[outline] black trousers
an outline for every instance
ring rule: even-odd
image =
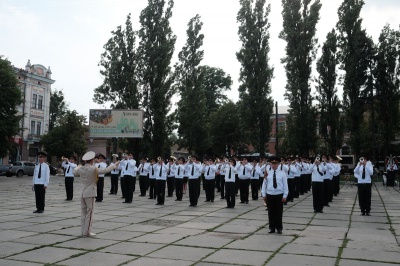
[[[73,198],[73,187],[74,177],[65,177],[65,184],[67,200],[72,200]]]
[[[165,192],[166,180],[156,180],[157,203],[163,205],[164,205],[165,199]]]
[[[189,189],[189,195],[190,205],[193,206],[197,206],[199,194],[199,189],[200,187],[199,182],[199,178],[195,178],[193,179],[189,179],[189,185],[188,183]]]
[[[289,193],[287,197],[287,202],[293,202],[295,191],[295,178],[289,178],[287,179],[288,183],[288,187]]]
[[[259,178],[259,190],[263,189],[262,188],[262,186],[264,179],[264,178],[265,177],[261,176]]]
[[[283,194],[275,195],[271,195],[267,194],[267,205],[268,209],[269,227],[270,230],[282,230],[283,228],[282,222],[283,210],[283,204],[282,202]]]
[[[312,182],[312,186],[313,202],[313,207],[314,211],[320,212],[323,211],[324,201],[324,182]]]
[[[333,179],[331,180],[329,180],[328,185],[328,198],[329,202],[332,202],[333,200],[333,191],[334,183]]]
[[[310,191],[311,191],[312,187],[312,174],[307,174],[308,185],[307,190]]]
[[[204,182],[206,198],[206,200],[210,201],[214,201],[215,197],[215,179],[205,179]]]
[[[124,176],[121,176],[120,179],[120,184],[121,188],[122,198],[125,198],[126,194],[126,189],[125,180]]]
[[[333,193],[336,197],[339,193],[340,187],[340,176],[338,175],[339,176],[334,176],[333,179]]]
[[[359,183],[358,186],[358,192],[359,206],[362,213],[369,213],[371,209],[371,183]]]
[[[136,184],[136,176],[137,175],[133,176],[133,192],[135,192]]]
[[[169,177],[167,177],[167,181],[168,195],[170,197],[174,196],[173,195],[175,184],[175,177],[173,176]]]
[[[258,200],[258,196],[259,180],[257,179],[251,179],[251,183],[252,199],[254,200]]]
[[[147,186],[147,175],[143,176],[141,175],[140,174],[139,179],[140,195],[143,196],[147,195],[146,194]]]
[[[34,187],[35,192],[36,208],[39,211],[44,211],[45,203],[45,192],[44,185],[39,184],[35,184]]]
[[[156,179],[150,179],[149,177],[149,198],[152,199],[156,199],[157,194],[156,189]]]
[[[298,198],[300,194],[300,176],[296,177],[294,179],[294,198]]]
[[[235,206],[235,182],[225,182],[225,189],[226,193],[225,197],[227,202],[227,207],[230,208],[234,208]]]
[[[241,179],[240,182],[240,198],[241,202],[245,202],[248,203],[249,199],[249,189],[250,179]]]
[[[183,178],[175,178],[175,184],[176,198],[179,200],[181,200],[183,196]]]
[[[215,180],[215,181],[217,192],[220,192],[221,190],[221,175],[217,174]]]
[[[221,175],[221,181],[220,179],[221,183],[221,192],[220,190],[221,194],[221,199],[225,199],[225,176],[223,175]]]
[[[126,175],[124,176],[125,188],[125,202],[132,202],[133,199],[134,185],[136,177],[134,177],[130,175]]]
[[[305,192],[306,182],[306,178],[305,174],[302,174],[300,177],[299,192],[300,195],[303,195]]]
[[[103,201],[103,197],[104,183],[104,177],[99,177],[99,179],[97,183],[97,194],[96,201],[99,202]]]
[[[118,174],[111,174],[111,187],[110,192],[111,194],[115,194],[116,195],[118,191]]]
[[[324,179],[324,205],[330,204],[329,203],[329,181],[330,183],[329,179]]]
[[[238,175],[235,175],[235,194],[237,195],[239,191],[240,185],[241,180],[238,178]]]
[[[199,176],[198,181],[198,185],[199,183],[198,188],[198,193],[197,197],[199,198],[201,191],[202,180],[202,176]],[[204,185],[204,182],[203,183]]]

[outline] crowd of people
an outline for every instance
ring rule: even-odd
[[[111,172],[111,184],[110,195],[118,195],[119,185],[124,202],[128,204],[133,202],[133,194],[136,190],[136,178],[139,177],[139,196],[144,197],[149,193],[149,199],[156,199],[156,205],[165,205],[165,197],[176,197],[175,201],[183,201],[183,196],[188,190],[190,206],[196,208],[202,187],[205,192],[205,202],[214,203],[216,193],[220,193],[220,198],[225,199],[227,204],[226,208],[234,208],[236,203],[236,196],[240,196],[240,204],[248,204],[251,190],[251,199],[255,201],[259,199],[260,192],[268,211],[269,225],[269,233],[276,233],[281,234],[283,227],[282,223],[283,207],[303,195],[312,192],[314,213],[323,213],[324,207],[330,207],[334,196],[338,196],[340,189],[340,166],[339,157],[323,155],[312,160],[305,157],[294,157],[280,158],[273,156],[267,158],[253,159],[233,157],[207,158],[200,162],[196,156],[189,156],[188,159],[171,157],[165,160],[160,157],[149,159],[142,157],[139,163],[133,158],[133,152],[125,153],[119,161],[118,155],[114,154],[112,163],[107,167],[104,155],[88,152],[82,158],[85,166],[77,165],[75,156],[64,158],[62,165],[65,170],[65,188],[68,202],[73,199],[73,187],[74,177],[79,176],[83,185],[81,196],[82,216],[82,236],[94,236],[91,231],[93,218],[94,202],[103,202],[104,180],[104,174]],[[371,205],[371,188],[373,169],[372,164],[366,157],[362,157],[354,170],[354,175],[358,180],[358,196],[361,215],[370,215]],[[44,197],[49,181],[49,173],[44,163],[45,153],[39,153],[39,163],[36,167],[33,179],[37,209],[34,213],[42,213],[44,209]]]

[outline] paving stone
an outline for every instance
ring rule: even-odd
[[[232,241],[232,239],[228,239],[209,233],[207,234],[200,235],[194,236],[190,236],[186,238],[174,243],[175,245],[192,246],[202,247],[219,248],[224,246],[230,242]]]
[[[65,227],[65,226],[53,224],[51,223],[45,223],[41,224],[37,224],[23,227],[18,228],[18,230],[31,232],[35,232],[42,233],[54,231],[64,229]]]
[[[226,248],[237,249],[251,250],[260,251],[269,251],[274,252],[280,248],[284,244],[292,241],[294,237],[290,236],[286,236],[274,234],[268,235],[253,235],[241,240],[237,240],[233,242],[226,246]]]
[[[154,232],[162,229],[166,227],[161,226],[149,225],[135,224],[124,227],[119,228],[116,230],[129,231],[146,232]]]
[[[131,256],[116,254],[110,254],[98,252],[91,252],[84,254],[81,256],[72,258],[61,262],[60,264],[70,266],[84,266],[91,265],[102,266],[119,265],[135,259],[135,257]]]
[[[343,240],[333,239],[327,239],[315,237],[298,237],[294,242],[293,240],[293,244],[306,245],[312,245],[328,247],[341,247],[343,243]]]
[[[123,254],[139,256],[143,256],[152,252],[165,246],[164,244],[145,243],[133,242],[122,242],[105,248],[100,251],[102,252],[115,253],[119,254]]]
[[[142,232],[135,232],[127,231],[109,230],[111,231],[107,231],[100,233],[99,232],[96,236],[96,238],[100,239],[117,240],[124,241],[129,240],[142,235],[146,233]]]
[[[348,226],[349,222],[349,221],[334,220],[330,220],[316,219],[314,218],[311,223],[311,225],[319,226],[323,226],[340,227],[344,227]]]
[[[158,233],[171,234],[176,234],[181,235],[179,234],[192,235],[197,235],[202,233],[206,231],[206,230],[197,229],[187,228],[175,226],[173,227],[171,227],[164,229]]]
[[[359,249],[345,248],[342,254],[342,258],[355,259],[359,259],[382,262],[389,262],[398,263],[400,260],[400,253],[398,252],[389,252],[378,250],[371,252],[371,250],[363,250]]]
[[[76,239],[64,242],[56,245],[57,247],[72,248],[78,249],[93,250],[112,245],[117,243],[117,241],[101,239],[97,239],[96,237],[81,237]]]
[[[397,265],[398,266],[400,264],[382,263],[376,262],[372,262],[356,260],[341,259],[339,263],[339,266],[393,266]]]
[[[189,228],[198,229],[210,229],[220,225],[220,223],[209,223],[191,222],[186,222],[176,226],[177,227]]]
[[[345,237],[345,233],[347,232],[347,228],[334,227],[320,226],[313,226],[309,225],[305,230],[300,233],[300,236],[309,237],[316,237],[332,239],[344,239]]]
[[[298,266],[308,266],[312,265],[319,266],[334,266],[335,264],[336,258],[330,258],[314,256],[306,256],[290,254],[277,254],[266,264],[269,266],[295,265]]]
[[[259,228],[255,226],[246,226],[236,225],[226,224],[221,226],[213,230],[216,232],[235,233],[244,234],[248,234],[253,232],[257,230]]]
[[[187,235],[181,234],[169,234],[159,233],[161,234],[155,233],[149,233],[132,239],[129,241],[138,242],[144,242],[166,244],[172,243],[181,239],[185,237]]]
[[[154,252],[146,256],[149,256],[147,257],[165,258],[170,259],[187,260],[194,261],[194,262],[198,261],[202,258],[215,251],[215,250],[212,249],[202,248],[186,247],[170,245]]]
[[[126,264],[126,266],[136,266],[149,265],[147,266],[156,265],[154,266],[160,265],[164,265],[183,266],[187,266],[192,265],[193,262],[190,261],[178,260],[165,259],[157,258],[142,257],[138,259],[137,259]]]
[[[49,234],[44,233],[42,234],[38,234],[26,237],[15,239],[11,241],[15,242],[22,243],[40,245],[38,246],[45,245],[51,245],[57,243],[68,241],[77,237],[72,236],[67,236],[63,235]]]
[[[29,225],[29,226],[33,225],[32,223],[24,222],[13,221],[11,222],[6,222],[0,223],[0,230],[6,230],[15,229],[20,227],[24,227]],[[1,210],[0,212],[1,214]]]
[[[14,261],[12,260],[0,259],[0,265],[13,266],[37,266],[42,264],[39,264],[31,262]]]
[[[0,233],[0,240],[1,242],[5,241],[14,240],[20,238],[21,238],[32,235],[36,235],[38,233],[34,232],[29,232],[13,230],[1,230]]]
[[[329,247],[313,245],[288,244],[280,251],[283,253],[293,254],[306,255],[316,256],[337,257],[339,248],[337,247]]]
[[[235,250],[221,249],[201,261],[210,262],[216,262],[226,264],[233,264],[254,265],[261,265],[273,254],[269,252],[260,252],[241,250]]]
[[[62,248],[49,247],[45,247],[43,248],[37,249],[9,257],[7,258],[9,259],[26,261],[31,262],[50,263],[54,263],[58,261],[64,260],[72,256],[82,253],[82,251]]]
[[[0,257],[4,257],[19,253],[38,247],[38,245],[28,244],[21,243],[7,242],[0,242]]]

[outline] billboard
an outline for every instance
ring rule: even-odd
[[[115,137],[130,138],[143,138],[143,110],[123,110],[101,109],[90,109],[89,118],[89,138],[111,138]]]

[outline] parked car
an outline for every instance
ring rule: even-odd
[[[24,175],[33,176],[35,165],[34,163],[26,161],[18,161],[20,162],[16,162],[7,170],[6,175],[6,176],[10,177],[14,175],[18,176],[16,177],[21,177]]]
[[[58,171],[59,170],[55,167],[51,165],[49,165],[50,173],[50,175],[57,175]]]
[[[6,172],[10,169],[12,165],[8,164],[9,165],[0,165],[0,176],[6,175]]]

